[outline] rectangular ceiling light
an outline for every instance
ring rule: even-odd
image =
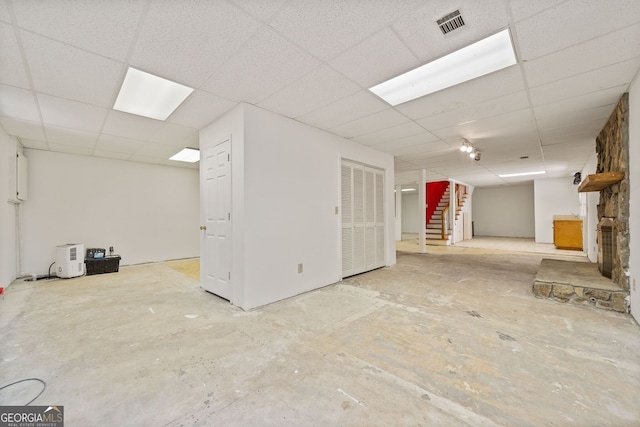
[[[500,32],[438,59],[368,89],[393,106],[439,91],[508,67],[517,63],[509,29]]]
[[[502,178],[513,177],[525,176],[532,175],[537,175],[544,174],[547,172],[543,171],[534,171],[536,172],[531,172],[517,173],[509,174],[497,175]]]
[[[192,163],[196,162],[200,160],[200,155],[199,150],[190,148],[184,148],[184,149],[172,156],[170,160],[180,161]]]
[[[121,88],[113,107],[116,110],[125,112],[162,121],[166,120],[193,91],[194,89],[154,75],[129,67],[125,77]]]

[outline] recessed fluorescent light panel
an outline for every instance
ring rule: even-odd
[[[517,63],[509,30],[508,28],[498,33],[408,72],[368,89],[393,106],[439,91],[508,67]]]
[[[196,162],[200,160],[200,155],[199,150],[190,148],[185,148],[179,152],[171,157],[170,156],[170,160],[180,161],[192,163]]]
[[[536,172],[531,172],[517,173],[509,174],[497,175],[502,178],[513,177],[525,176],[532,175],[536,175],[545,174],[545,171],[534,171]]]
[[[125,112],[162,121],[166,120],[193,91],[194,89],[154,75],[129,67],[117,98],[113,107],[116,110]]]

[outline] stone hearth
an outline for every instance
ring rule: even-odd
[[[538,298],[547,298],[559,302],[592,307],[626,313],[627,309],[625,298],[629,295],[628,291],[622,289],[609,279],[602,276],[598,269],[597,264],[586,262],[579,262],[543,259],[533,283],[533,293]]]

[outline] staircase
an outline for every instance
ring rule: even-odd
[[[431,217],[427,219],[426,232],[426,244],[431,245],[451,245],[453,240],[451,234],[453,225],[449,223],[450,197],[451,184],[446,189],[441,197],[435,210]],[[456,193],[455,196],[455,210],[454,221],[458,220],[463,209],[464,204],[468,196],[466,186],[459,184],[455,184]]]
[[[443,194],[432,216],[427,220],[426,231],[426,244],[431,245],[451,245],[451,231],[446,216],[448,212],[450,201],[450,185]],[[444,223],[444,232],[443,229],[443,221]]]

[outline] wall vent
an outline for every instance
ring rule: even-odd
[[[437,20],[437,23],[441,30],[444,36],[445,35],[466,25],[463,18],[461,15],[459,10],[457,10]]]

